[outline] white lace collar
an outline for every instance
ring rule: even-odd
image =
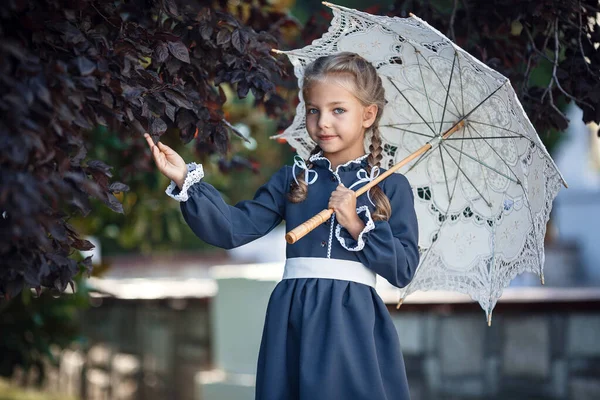
[[[309,161],[313,163],[321,161],[326,161],[328,169],[336,174],[339,172],[340,168],[344,168],[352,165],[353,164],[359,164],[359,166],[362,166],[363,162],[368,158],[369,154],[365,154],[355,159],[346,162],[337,166],[335,172],[331,168],[331,163],[329,159],[324,156],[322,151],[321,151],[309,157]]]

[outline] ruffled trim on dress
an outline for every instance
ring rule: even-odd
[[[328,168],[334,175],[340,184],[341,183],[341,179],[339,175],[339,170],[350,165],[354,163],[362,163],[364,159],[365,159],[370,155],[366,154],[357,158],[353,160],[348,161],[345,163],[337,166],[335,172],[331,168],[331,164],[330,160],[323,156],[323,152],[321,151],[309,157],[309,162],[322,161],[326,161],[328,165]]]
[[[360,233],[356,241],[345,228],[338,224],[335,235],[342,247],[350,251],[361,251],[365,245],[364,235],[375,228],[374,222],[371,216],[369,209],[367,205],[364,205],[356,209],[358,215],[365,224],[364,229]]]
[[[172,181],[165,191],[168,196],[180,202],[184,202],[188,200],[189,197],[188,192],[189,188],[194,184],[200,182],[204,175],[203,168],[201,164],[197,164],[194,162],[187,164],[187,170],[188,170],[182,189],[178,192],[179,189],[174,181]]]

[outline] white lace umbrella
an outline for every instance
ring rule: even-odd
[[[401,299],[418,290],[453,290],[470,295],[485,311],[489,324],[492,311],[503,290],[517,274],[527,271],[539,274],[543,284],[544,236],[553,200],[564,181],[529,120],[507,78],[483,64],[453,43],[442,34],[417,17],[399,18],[377,16],[324,2],[333,10],[334,16],[328,33],[305,48],[285,52],[294,66],[301,88],[304,67],[318,57],[343,51],[355,52],[367,59],[377,68],[385,88],[387,104],[379,127],[384,141],[382,167],[389,169],[424,146],[430,148],[402,170],[412,184],[419,224],[419,241],[421,260],[413,281],[400,292]],[[305,107],[301,93],[294,123],[280,135],[306,159],[314,145],[305,128]]]

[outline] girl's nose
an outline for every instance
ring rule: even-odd
[[[328,127],[329,125],[329,121],[325,114],[326,113],[321,113],[318,119],[318,126],[321,128]]]

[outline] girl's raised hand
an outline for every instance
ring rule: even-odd
[[[354,191],[345,187],[341,183],[331,195],[328,204],[328,208],[335,210],[337,222],[341,225],[356,239],[365,226],[361,219],[358,216],[356,210],[356,195]]]
[[[162,174],[176,183],[180,189],[183,185],[187,173],[187,167],[185,162],[180,155],[168,146],[158,141],[156,146],[149,134],[145,133],[144,136],[151,150],[155,163]]]

